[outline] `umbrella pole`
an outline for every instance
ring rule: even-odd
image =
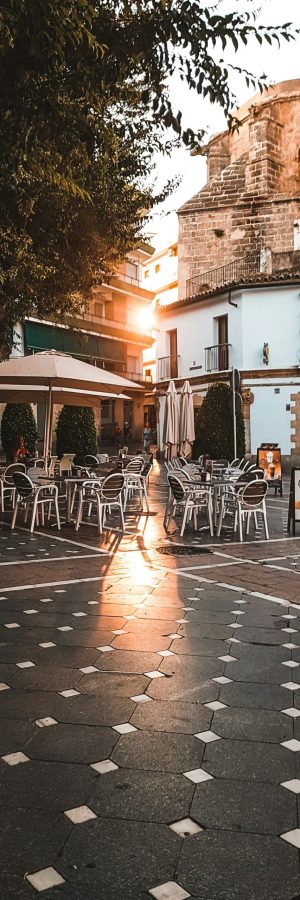
[[[51,421],[52,397],[52,387],[50,384],[49,390],[46,409],[45,425],[44,444],[44,450],[45,466],[47,467],[48,462],[49,450],[50,435]]]

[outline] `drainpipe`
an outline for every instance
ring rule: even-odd
[[[232,306],[236,308],[238,308],[238,304],[232,301],[231,298],[231,290],[229,290],[228,295],[228,303]]]

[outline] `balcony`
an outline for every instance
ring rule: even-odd
[[[134,372],[122,371],[122,376],[130,380],[139,384],[146,385],[152,384],[152,376],[147,376],[142,372]]]
[[[157,381],[162,381],[170,379],[177,378],[179,370],[179,355],[169,356],[158,358],[157,363]]]
[[[228,285],[245,281],[256,274],[261,273],[261,255],[260,251],[256,251],[220,267],[202,273],[187,280],[186,285],[186,300],[196,297],[209,291],[213,291]]]
[[[229,369],[229,350],[232,344],[224,343],[205,348],[205,368],[206,372],[220,371],[224,371]]]

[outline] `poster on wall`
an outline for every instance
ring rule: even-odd
[[[294,497],[295,519],[296,522],[300,521],[300,471],[299,469],[295,469],[295,474]]]
[[[281,451],[279,448],[273,449],[261,447],[257,449],[257,465],[264,470],[264,478],[268,481],[281,481],[282,476],[281,463]]]

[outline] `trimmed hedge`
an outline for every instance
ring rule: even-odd
[[[193,451],[194,458],[198,458],[199,454],[208,454],[212,459],[225,458],[231,461],[234,456],[232,397],[232,389],[226,384],[220,381],[209,388],[201,406],[195,425],[196,436]],[[241,411],[237,410],[236,415],[237,439],[237,457],[243,457],[245,452],[245,432],[243,416]]]
[[[62,409],[59,416],[56,435],[56,453],[60,459],[64,453],[76,453],[75,462],[83,465],[85,456],[89,454],[95,455],[97,452],[97,439],[94,410],[87,407],[70,406],[66,405]]]
[[[30,454],[34,454],[38,433],[36,423],[30,403],[24,403],[22,404],[7,404],[1,419],[1,439],[3,448],[8,458],[13,459],[15,451],[18,448],[19,438],[23,436],[25,447],[29,450]]]

